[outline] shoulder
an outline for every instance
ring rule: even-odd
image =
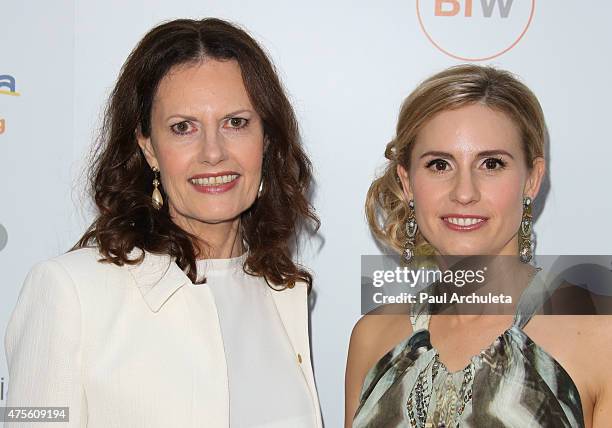
[[[607,426],[612,415],[612,370],[610,370],[610,361],[612,361],[612,315],[602,315],[594,317],[593,328],[597,331],[591,345],[594,352],[587,353],[596,357],[595,369],[593,374],[595,378],[599,380],[597,387],[596,400],[594,410],[594,421],[596,421],[598,426]]]
[[[278,285],[270,283],[263,277],[258,277],[264,285],[265,285],[269,288],[274,299],[278,302],[300,302],[307,301],[309,296],[310,288],[306,282],[300,281],[295,282],[292,286]]]
[[[66,287],[74,282],[74,275],[82,268],[89,269],[96,264],[99,256],[96,248],[85,248],[73,251],[38,262],[33,265],[26,277],[25,284],[29,286],[41,283],[45,286],[50,286],[62,284]]]
[[[582,358],[585,365],[595,371],[602,369],[606,373],[610,373],[610,378],[612,378],[612,371],[609,370],[609,362],[612,361],[612,315],[562,315],[560,316],[549,316],[548,326],[551,330],[556,326],[562,326],[560,334],[567,339],[569,337],[575,342],[576,348],[576,354]]]
[[[406,313],[390,313],[382,314],[378,313],[374,314],[370,313],[360,318],[353,328],[350,339],[347,365],[351,367],[357,377],[364,378],[368,370],[372,367],[384,356],[398,344],[412,333],[412,328],[409,315]],[[396,306],[396,310],[401,309]]]
[[[15,339],[24,331],[29,330],[38,332],[66,322],[70,323],[72,328],[78,326],[81,312],[81,295],[71,273],[60,260],[61,256],[36,263],[28,272],[22,285],[7,328],[6,341],[16,347]]]
[[[48,260],[56,261],[64,264],[87,263],[97,262],[102,256],[99,251],[98,247],[83,247],[58,255]]]
[[[345,376],[345,421],[353,420],[354,415],[360,401],[367,375],[371,368],[375,366],[377,362],[412,332],[409,315],[400,313],[392,314],[376,314],[370,313],[360,318],[353,327],[350,339]]]
[[[83,248],[65,253],[45,260],[39,261],[32,266],[30,272],[39,272],[44,270],[69,272],[74,270],[80,266],[92,266],[100,256],[96,248],[90,247],[92,248]]]
[[[375,338],[378,332],[383,331],[385,326],[389,325],[393,321],[386,315],[379,315],[365,314],[355,324],[352,329],[350,342],[352,347],[357,346],[361,347],[365,344],[371,343]]]
[[[287,287],[283,286],[279,287],[269,283],[264,278],[259,277],[264,286],[269,288],[270,294],[284,322],[289,322],[290,320],[301,319],[308,320],[310,309],[310,305],[308,293],[308,285],[303,282],[297,282],[291,287]]]
[[[612,370],[610,370],[610,361],[612,361],[612,315],[551,315],[540,317],[541,326],[539,330],[542,342],[551,350],[551,354],[566,368],[571,376],[576,378],[579,385],[582,378],[583,389],[590,396],[592,401],[596,401],[603,395],[612,396]],[[572,347],[566,344],[572,342]]]
[[[612,361],[612,315],[594,315],[592,316],[577,316],[571,317],[576,319],[578,335],[582,336],[579,340],[585,359],[585,367],[589,367],[593,372],[593,379],[599,379],[601,384],[598,389],[607,389],[608,394],[612,395],[612,370],[610,370],[610,361]]]
[[[26,278],[24,287],[71,291],[78,294],[100,289],[99,284],[110,284],[123,286],[133,284],[133,277],[131,271],[135,265],[127,265],[119,266],[112,263],[102,261],[102,256],[96,247],[88,247],[71,251],[36,263],[30,270]]]
[[[100,275],[109,275],[111,274],[129,276],[136,275],[142,276],[146,273],[154,278],[158,276],[163,276],[173,262],[173,258],[167,254],[161,254],[153,253],[134,247],[127,255],[127,259],[136,263],[125,263],[121,265],[113,263],[107,260],[97,247],[84,247],[63,254],[50,259],[47,262],[59,264],[69,272],[77,276],[84,276],[89,279],[93,279]]]
[[[125,270],[134,265],[128,265],[120,266],[103,260],[103,256],[97,247],[85,247],[70,251],[47,260],[41,263],[55,263],[61,265],[63,268],[72,273],[76,273],[80,271],[93,272],[97,270]],[[134,254],[139,250],[136,249],[131,252],[129,257],[133,258]]]
[[[567,321],[573,325],[568,329],[575,339],[572,348],[576,349],[578,364],[586,381],[587,391],[590,398],[587,402],[592,404],[594,426],[608,426],[609,420],[612,415],[612,370],[610,370],[610,361],[612,361],[612,315],[581,315],[579,316],[569,316]],[[601,422],[605,420],[605,424]]]
[[[353,328],[351,335],[349,349],[351,351],[355,351],[370,361],[372,365],[388,351],[412,333],[412,328],[409,315],[406,313],[402,313],[403,309],[395,306],[393,313],[370,313],[363,316],[357,321]]]
[[[95,273],[98,270],[104,270],[113,269],[109,263],[99,262],[102,257],[97,248],[93,247],[87,247],[74,250],[39,262],[35,264],[32,270],[36,270],[45,269],[53,271],[61,271],[71,277],[77,276],[83,272]]]

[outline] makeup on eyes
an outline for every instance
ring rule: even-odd
[[[507,162],[501,157],[496,157],[488,157],[479,165],[483,165],[494,166],[491,168],[484,168],[491,171],[503,169],[507,166]],[[446,171],[446,169],[431,169],[432,166],[444,165],[445,166],[451,164],[445,159],[440,158],[436,158],[430,160],[425,163],[425,168],[430,169],[434,172],[439,173]],[[491,165],[490,162],[494,162],[494,165]],[[496,167],[499,166],[499,168]]]
[[[231,126],[227,128],[233,130],[238,131],[245,128],[249,125],[250,121],[251,120],[243,117],[239,117],[235,116],[237,117],[232,117],[228,119],[227,119],[225,123],[231,124],[235,121],[239,121],[239,124],[241,124],[241,126]]]
[[[189,124],[190,126],[194,126],[193,125],[190,121],[185,120],[185,121],[178,122],[170,126],[171,131],[175,134],[180,135],[187,135],[191,133],[192,132],[184,131],[179,131],[175,130],[176,127],[180,125]]]
[[[231,117],[224,122],[227,123],[232,123],[232,121],[238,121],[239,127],[238,125],[234,126],[227,126],[229,127],[224,126],[224,128],[234,131],[239,131],[245,129],[250,123],[250,119],[242,117]],[[170,130],[175,134],[181,136],[188,135],[192,133],[188,131],[183,131],[177,130],[177,127],[181,125],[188,124],[192,127],[196,127],[188,120],[184,120],[179,122],[175,123],[170,126]]]

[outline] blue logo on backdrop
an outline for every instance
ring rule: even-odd
[[[15,78],[10,75],[0,75],[0,94],[16,96],[21,95],[16,90],[16,85]],[[9,89],[3,89],[7,87]]]

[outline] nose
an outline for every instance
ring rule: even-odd
[[[213,128],[204,131],[200,146],[199,161],[202,163],[206,163],[210,165],[215,165],[226,159],[227,155],[223,135]]]
[[[468,168],[467,170],[459,171],[455,176],[450,195],[451,200],[459,203],[465,205],[478,201],[480,198],[480,193],[477,182],[472,173]]]

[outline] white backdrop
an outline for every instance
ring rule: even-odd
[[[269,51],[291,96],[301,124],[304,143],[316,170],[316,190],[313,202],[322,220],[321,242],[306,243],[299,259],[314,271],[317,298],[312,314],[312,335],[315,372],[327,427],[341,427],[343,412],[343,382],[345,358],[351,328],[360,315],[360,255],[380,253],[364,222],[363,203],[368,186],[383,161],[383,147],[392,137],[400,103],[419,81],[444,68],[468,60],[483,60],[517,73],[537,93],[545,112],[550,135],[549,185],[538,202],[544,209],[535,226],[540,254],[610,254],[612,201],[610,197],[612,143],[609,130],[612,90],[607,80],[611,66],[612,28],[609,24],[612,8],[609,2],[561,2],[553,0],[418,0],[347,1],[290,1],[124,0],[50,2],[46,1],[0,2],[0,74],[14,77],[15,89],[0,77],[0,329],[3,333],[25,275],[34,262],[64,252],[73,244],[93,217],[81,193],[83,157],[96,134],[103,106],[126,56],[149,28],[168,18],[217,16],[242,24]],[[0,406],[4,405],[9,384],[3,349],[0,344]]]

